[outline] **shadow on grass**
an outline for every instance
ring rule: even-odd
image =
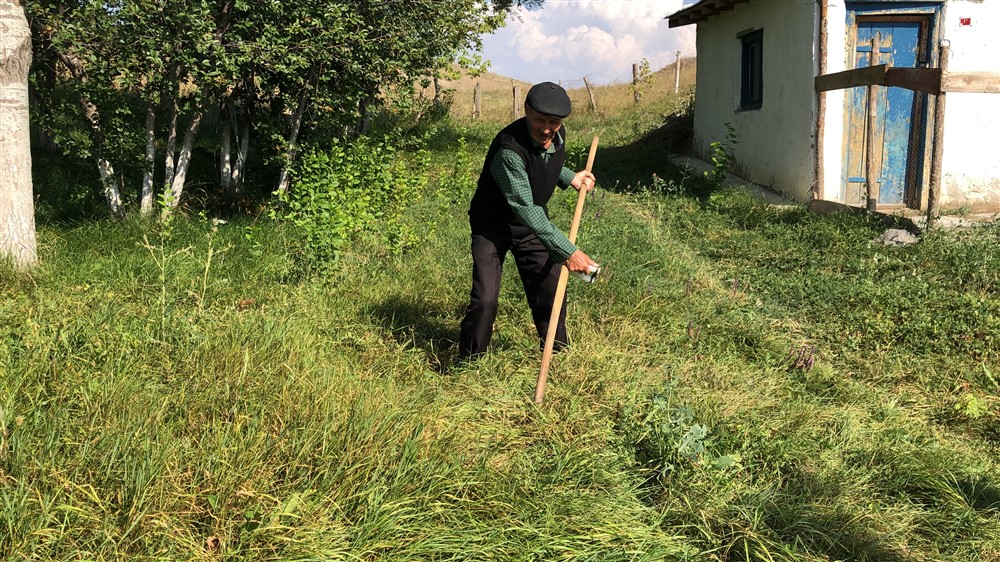
[[[1000,487],[988,477],[979,476],[970,478],[961,479],[956,482],[956,486],[957,490],[971,507],[979,511],[986,512],[991,512],[995,515],[1000,514]]]
[[[370,311],[371,317],[392,333],[393,337],[400,345],[413,347],[423,352],[431,369],[443,374],[459,363],[458,350],[459,324],[451,318],[462,317],[465,308],[454,310],[447,310],[432,302],[417,295],[392,295]],[[490,347],[494,349],[506,349],[512,347],[512,342],[501,334],[494,334]]]
[[[795,549],[836,559],[888,562],[900,562],[913,559],[912,554],[895,546],[869,517],[861,517],[849,508],[831,509],[816,506],[837,506],[837,491],[851,488],[845,483],[816,477],[794,468],[784,480],[783,491],[788,494],[786,502],[780,500],[770,504],[764,511],[764,520],[785,545],[797,545]],[[935,516],[948,513],[948,497],[955,492],[985,518],[993,517],[1000,509],[1000,491],[988,476],[972,476],[952,481],[932,477],[922,478],[917,470],[907,471],[905,467],[895,467],[890,464],[880,466],[880,473],[888,479],[880,484],[884,497],[897,495],[912,505],[922,507],[916,520],[927,526]],[[956,533],[955,543],[971,539],[980,534],[981,530],[977,525],[956,522],[954,528],[939,531],[946,534]]]
[[[660,126],[627,145],[621,146],[604,146],[598,150],[594,165],[594,172],[601,187],[619,193],[631,192],[659,184],[689,191],[699,191],[703,188],[701,179],[692,178],[685,170],[669,161],[670,154],[686,153],[690,151],[692,118],[689,114],[668,115]],[[655,182],[654,176],[664,181]]]

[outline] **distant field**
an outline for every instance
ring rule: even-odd
[[[440,81],[441,88],[453,91],[452,116],[464,119],[472,118],[475,83],[481,84],[483,120],[502,121],[513,116],[513,86],[520,86],[519,106],[523,105],[523,99],[532,84],[488,72],[476,77],[465,75],[455,81]],[[605,85],[593,85],[598,114],[614,114],[635,104],[630,83],[616,83]],[[643,89],[643,96],[647,99],[660,99],[673,93],[675,84],[675,65],[671,64],[651,74]],[[571,98],[575,112],[590,111],[588,94],[582,77],[575,80],[561,82]],[[681,59],[680,91],[685,91],[694,88],[696,71],[696,58]],[[431,97],[434,91],[429,87],[424,93]]]

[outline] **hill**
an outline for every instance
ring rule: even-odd
[[[515,85],[520,88],[521,102],[532,84],[489,72],[477,76],[471,76],[463,72],[457,80],[440,80],[440,87],[451,92],[453,99],[451,114],[460,119],[470,118],[473,113],[473,101],[476,84],[480,84],[482,99],[482,118],[489,121],[501,121],[513,115],[513,89]],[[631,83],[593,86],[595,101],[599,112],[609,115],[619,112],[634,103]],[[650,99],[662,99],[674,93],[676,65],[672,64],[650,74],[647,80],[641,87],[642,94]],[[590,111],[590,99],[582,77],[578,80],[563,83],[573,103],[575,112]],[[694,88],[696,69],[696,58],[681,59],[680,91],[685,92]],[[433,97],[433,88],[424,89],[424,96]]]

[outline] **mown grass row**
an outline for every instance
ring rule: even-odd
[[[529,403],[538,367],[538,345],[515,272],[506,271],[493,351],[476,363],[457,363],[455,341],[468,290],[468,235],[464,210],[490,127],[469,122],[443,126],[431,140],[434,193],[411,215],[424,222],[438,208],[433,236],[399,256],[380,246],[377,235],[353,241],[335,270],[319,274],[302,267],[295,232],[266,220],[179,220],[168,234],[140,221],[41,228],[42,268],[27,277],[4,270],[0,278],[0,554],[8,560],[929,560],[995,560],[1000,558],[1000,501],[996,338],[998,317],[996,227],[964,235],[930,234],[909,249],[871,246],[880,226],[856,217],[817,217],[796,208],[770,208],[734,191],[704,197],[704,185],[665,164],[664,144],[675,137],[682,100],[670,98],[615,118],[582,116],[569,124],[577,159],[594,133],[603,138],[596,171],[604,186],[589,201],[579,241],[607,267],[597,285],[570,284],[568,311],[573,347],[555,357],[546,401],[540,409]],[[568,224],[575,196],[569,192],[551,205],[557,224]]]

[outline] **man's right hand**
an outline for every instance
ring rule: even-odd
[[[589,273],[589,267],[599,265],[590,258],[585,253],[578,249],[568,258],[565,264],[570,271],[584,273]]]

